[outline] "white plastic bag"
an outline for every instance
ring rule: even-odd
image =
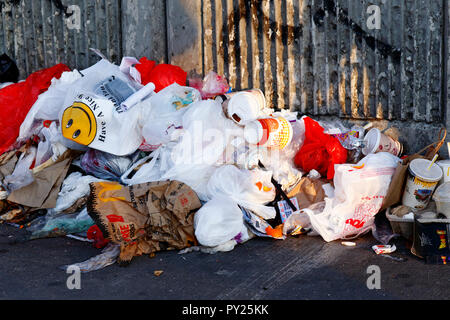
[[[197,194],[202,201],[206,201],[210,199],[207,195],[206,187],[209,180],[216,168],[224,163],[225,155],[227,147],[234,137],[238,136],[244,130],[236,125],[224,116],[220,103],[213,100],[207,100],[194,103],[188,109],[183,117],[183,134],[173,148],[170,155],[171,165],[161,178],[163,180],[177,180],[183,182],[191,187]]]
[[[227,252],[232,251],[237,244],[242,244],[256,236],[243,224],[243,228],[239,234],[232,239],[217,246],[211,247],[203,246],[199,246],[189,247],[180,251],[179,254],[184,254],[192,252],[199,251],[203,253],[214,254],[221,252]]]
[[[325,198],[325,208],[320,214],[308,213],[313,229],[317,231],[323,238],[326,242],[352,237],[356,237],[372,229],[374,222],[374,217],[380,210],[389,187],[393,175],[400,159],[388,153],[379,153],[375,154],[371,154],[364,158],[356,165],[343,164],[335,166],[335,174],[334,178],[335,192],[335,198]]]
[[[58,120],[59,113],[64,105],[64,100],[69,89],[75,81],[79,80],[83,76],[76,70],[69,72],[63,72],[60,79],[53,78],[51,85],[46,92],[42,93],[30,110],[21,125],[18,140],[21,141],[25,141],[33,135],[39,133],[32,131],[41,129],[43,121],[47,120],[54,121]]]
[[[93,182],[99,182],[103,180],[90,176],[82,176],[82,174],[78,172],[74,172],[65,179],[58,195],[58,197],[54,211],[57,213],[61,212],[69,208],[79,199],[89,194],[90,188],[89,184]]]
[[[194,223],[195,235],[199,243],[204,246],[211,247],[215,247],[231,240],[239,234],[244,229],[243,215],[241,210],[238,206],[232,199],[225,197],[216,197],[205,204],[194,216]]]
[[[33,174],[30,168],[34,161],[37,153],[37,148],[32,147],[27,150],[27,152],[22,154],[18,161],[12,174],[8,176],[3,180],[3,184],[7,190],[7,191],[11,192],[22,188],[31,184],[34,180]]]
[[[138,105],[125,112],[121,109],[121,103],[143,86],[120,71],[119,67],[105,60],[102,60],[88,70],[83,78],[78,80],[71,85],[59,115],[62,133],[65,138],[80,145],[107,152],[119,156],[129,155],[137,150],[143,141],[139,124],[141,109]]]
[[[39,134],[41,140],[38,145],[35,165],[36,167],[42,164],[51,158],[55,161],[68,149],[61,144],[61,139],[62,137],[59,129],[55,122],[52,122],[49,128],[44,127]]]
[[[210,199],[221,196],[226,196],[243,207],[252,211],[264,219],[271,219],[276,216],[276,212],[274,208],[265,206],[264,205],[274,200],[276,195],[276,191],[271,181],[272,176],[272,172],[258,169],[250,170],[243,170],[231,165],[226,165],[216,169],[209,181],[207,187],[208,195]]]
[[[155,150],[160,146],[168,143],[172,141],[176,141],[182,133],[183,123],[183,117],[190,105],[201,100],[200,94],[195,88],[184,87],[174,83],[142,102],[143,106],[142,121],[142,134],[145,140],[145,144],[148,150]]]
[[[160,171],[160,162],[159,157],[161,152],[160,148],[148,156],[142,159],[137,162],[132,166],[123,174],[121,178],[121,182],[126,185],[135,185],[154,181],[158,181],[161,176]],[[132,171],[142,164],[142,167],[134,174],[132,178],[128,178]],[[146,163],[149,159],[153,159],[150,162]]]

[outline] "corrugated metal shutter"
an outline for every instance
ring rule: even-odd
[[[269,102],[274,106],[298,110],[306,114],[358,119],[442,123],[444,114],[443,87],[446,81],[443,77],[444,23],[444,0],[255,0],[119,0],[62,0],[64,6],[75,5],[80,9],[80,29],[69,29],[64,13],[56,6],[57,0],[0,0],[0,52],[5,52],[17,61],[22,78],[36,70],[62,61],[72,68],[86,68],[99,59],[89,48],[97,48],[116,64],[122,55],[148,56],[161,62],[168,61],[179,65],[192,73],[206,74],[211,69],[227,76],[235,89],[254,87],[263,89]],[[367,28],[368,5],[377,5],[381,10],[381,27],[378,31]]]
[[[182,48],[175,45],[168,51],[172,61],[201,73],[215,70],[227,76],[235,89],[254,87],[263,89],[273,106],[298,110],[311,115],[331,115],[354,119],[377,119],[424,122],[443,122],[442,86],[443,82],[443,54],[444,0],[391,0],[286,0],[282,1],[260,0],[168,0],[169,28],[168,43],[182,43],[190,46],[189,60]],[[379,5],[381,16],[381,29],[370,30],[366,24],[370,14],[366,9],[372,4]],[[186,20],[174,19],[169,12],[191,18]]]
[[[74,5],[79,7],[79,28],[69,28],[67,20],[68,18],[63,11],[56,6],[57,1],[45,0],[2,0],[0,18],[0,52],[5,52],[15,60],[21,73],[22,78],[41,68],[48,67],[60,62],[65,63],[72,68],[87,68],[99,59],[89,48],[96,48],[113,61],[117,62],[121,58],[122,52],[121,12],[120,1],[114,0],[71,0],[62,2],[65,6]]]

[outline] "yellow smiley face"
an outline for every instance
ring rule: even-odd
[[[64,137],[77,143],[83,145],[89,145],[95,139],[97,132],[97,124],[94,113],[88,106],[83,103],[79,102],[75,102],[72,106],[66,109],[63,114],[61,126],[62,128],[62,133]]]

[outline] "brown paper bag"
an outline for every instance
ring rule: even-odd
[[[51,209],[55,207],[57,198],[62,184],[66,176],[73,158],[73,154],[68,150],[57,162],[43,170],[34,174],[34,180],[31,184],[20,189],[12,192],[9,196],[7,200],[14,203],[33,208]]]
[[[87,206],[89,214],[103,232],[104,237],[121,246],[121,253],[119,257],[119,264],[127,263],[135,256],[152,253],[158,251],[174,249],[182,249],[196,244],[193,225],[195,210],[202,206],[196,194],[189,186],[177,181],[166,181],[164,182],[155,182],[126,187],[116,183],[106,182],[92,183]]]
[[[300,210],[310,207],[312,204],[323,201],[325,197],[325,193],[322,187],[323,185],[328,183],[327,181],[322,179],[314,180],[307,177],[303,177],[297,185],[286,195],[290,198],[296,197],[298,205]]]
[[[381,210],[384,210],[388,208],[396,205],[401,202],[404,191],[406,178],[407,176],[409,165],[413,160],[420,158],[431,160],[438,152],[444,143],[448,131],[444,128],[442,128],[439,134],[440,140],[424,148],[417,153],[406,158],[402,162],[397,168],[394,174],[388,191],[383,203]],[[425,156],[421,155],[424,151],[428,151]]]

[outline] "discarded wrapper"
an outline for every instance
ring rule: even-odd
[[[378,256],[378,254],[383,254],[392,253],[396,251],[396,246],[394,245],[373,245],[372,248]]]

